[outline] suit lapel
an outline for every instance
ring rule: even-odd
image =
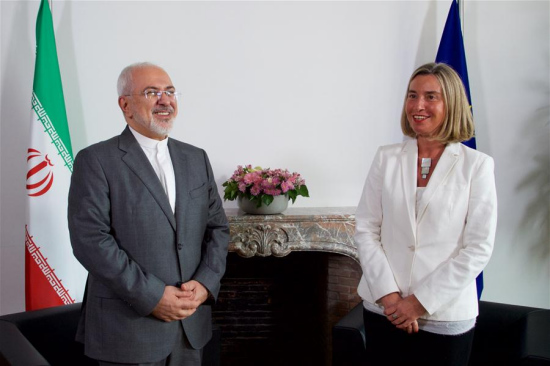
[[[127,153],[122,158],[123,162],[133,171],[146,187],[157,202],[167,217],[174,230],[176,230],[176,222],[167,196],[153,168],[149,162],[148,159],[130,130],[127,126],[119,138],[119,148]]]
[[[452,143],[447,145],[438,162],[431,176],[425,191],[419,204],[419,208],[417,218],[417,223],[420,221],[430,202],[434,195],[444,182],[458,160],[459,154],[458,147],[459,147],[458,143]]]
[[[176,202],[175,213],[177,222],[179,227],[183,227],[183,222],[185,222],[185,209],[188,205],[189,195],[188,193],[189,189],[189,176],[185,173],[191,171],[187,167],[187,159],[185,153],[179,149],[175,143],[171,140],[168,141],[168,146],[174,170],[176,185]]]
[[[416,226],[416,217],[415,213],[416,209],[416,174],[417,150],[416,140],[409,140],[404,144],[401,157],[402,179],[404,196],[410,225],[414,235],[416,235],[415,224]]]

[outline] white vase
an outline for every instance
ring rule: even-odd
[[[284,195],[280,195],[278,196],[274,196],[274,199],[271,204],[267,206],[262,203],[260,207],[257,207],[257,202],[248,200],[250,199],[240,197],[239,195],[237,202],[240,209],[245,212],[250,214],[263,215],[268,215],[279,214],[286,210],[288,206],[288,196]]]

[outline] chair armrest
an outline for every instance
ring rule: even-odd
[[[76,331],[80,316],[80,302],[75,304],[65,305],[38,310],[11,314],[0,316],[0,322],[10,323],[14,325],[21,334],[48,363],[43,363],[40,365],[74,365],[83,366],[96,364],[91,360],[84,356],[84,345],[75,340]],[[25,363],[13,365],[27,365]]]
[[[16,365],[37,366],[50,365],[48,362],[36,349],[20,331],[15,324],[5,321],[0,321],[0,365]]]
[[[550,364],[550,317],[550,310],[523,306],[480,301],[479,315],[477,319],[470,362],[470,366],[485,366],[491,364],[506,366],[511,365],[537,365]]]
[[[521,337],[520,358],[525,361],[523,364],[529,365],[550,364],[550,310],[539,310],[528,313],[522,325],[521,333],[524,337]]]
[[[333,328],[332,337],[333,366],[340,366],[363,365],[365,358],[365,339],[363,315],[363,305],[362,302],[357,305],[345,316],[336,323]]]

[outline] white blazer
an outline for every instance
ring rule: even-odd
[[[477,297],[475,279],[487,264],[493,250],[497,219],[497,202],[494,178],[494,163],[491,157],[458,143],[448,144],[434,170],[416,211],[416,190],[418,149],[416,140],[409,140],[399,144],[379,147],[369,172],[357,210],[355,238],[363,274],[357,291],[364,301],[375,304],[381,297],[393,292],[399,292],[403,297],[414,294],[428,312],[422,318],[441,321],[457,321],[475,318],[478,314]]]

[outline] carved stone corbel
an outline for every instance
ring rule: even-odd
[[[289,245],[289,239],[288,234],[284,229],[278,228],[273,229],[270,225],[260,224],[251,228],[247,228],[243,233],[238,233],[232,237],[232,242],[236,253],[241,256],[247,258],[255,256],[266,257],[272,255],[276,257],[283,257],[287,255],[291,252]]]

